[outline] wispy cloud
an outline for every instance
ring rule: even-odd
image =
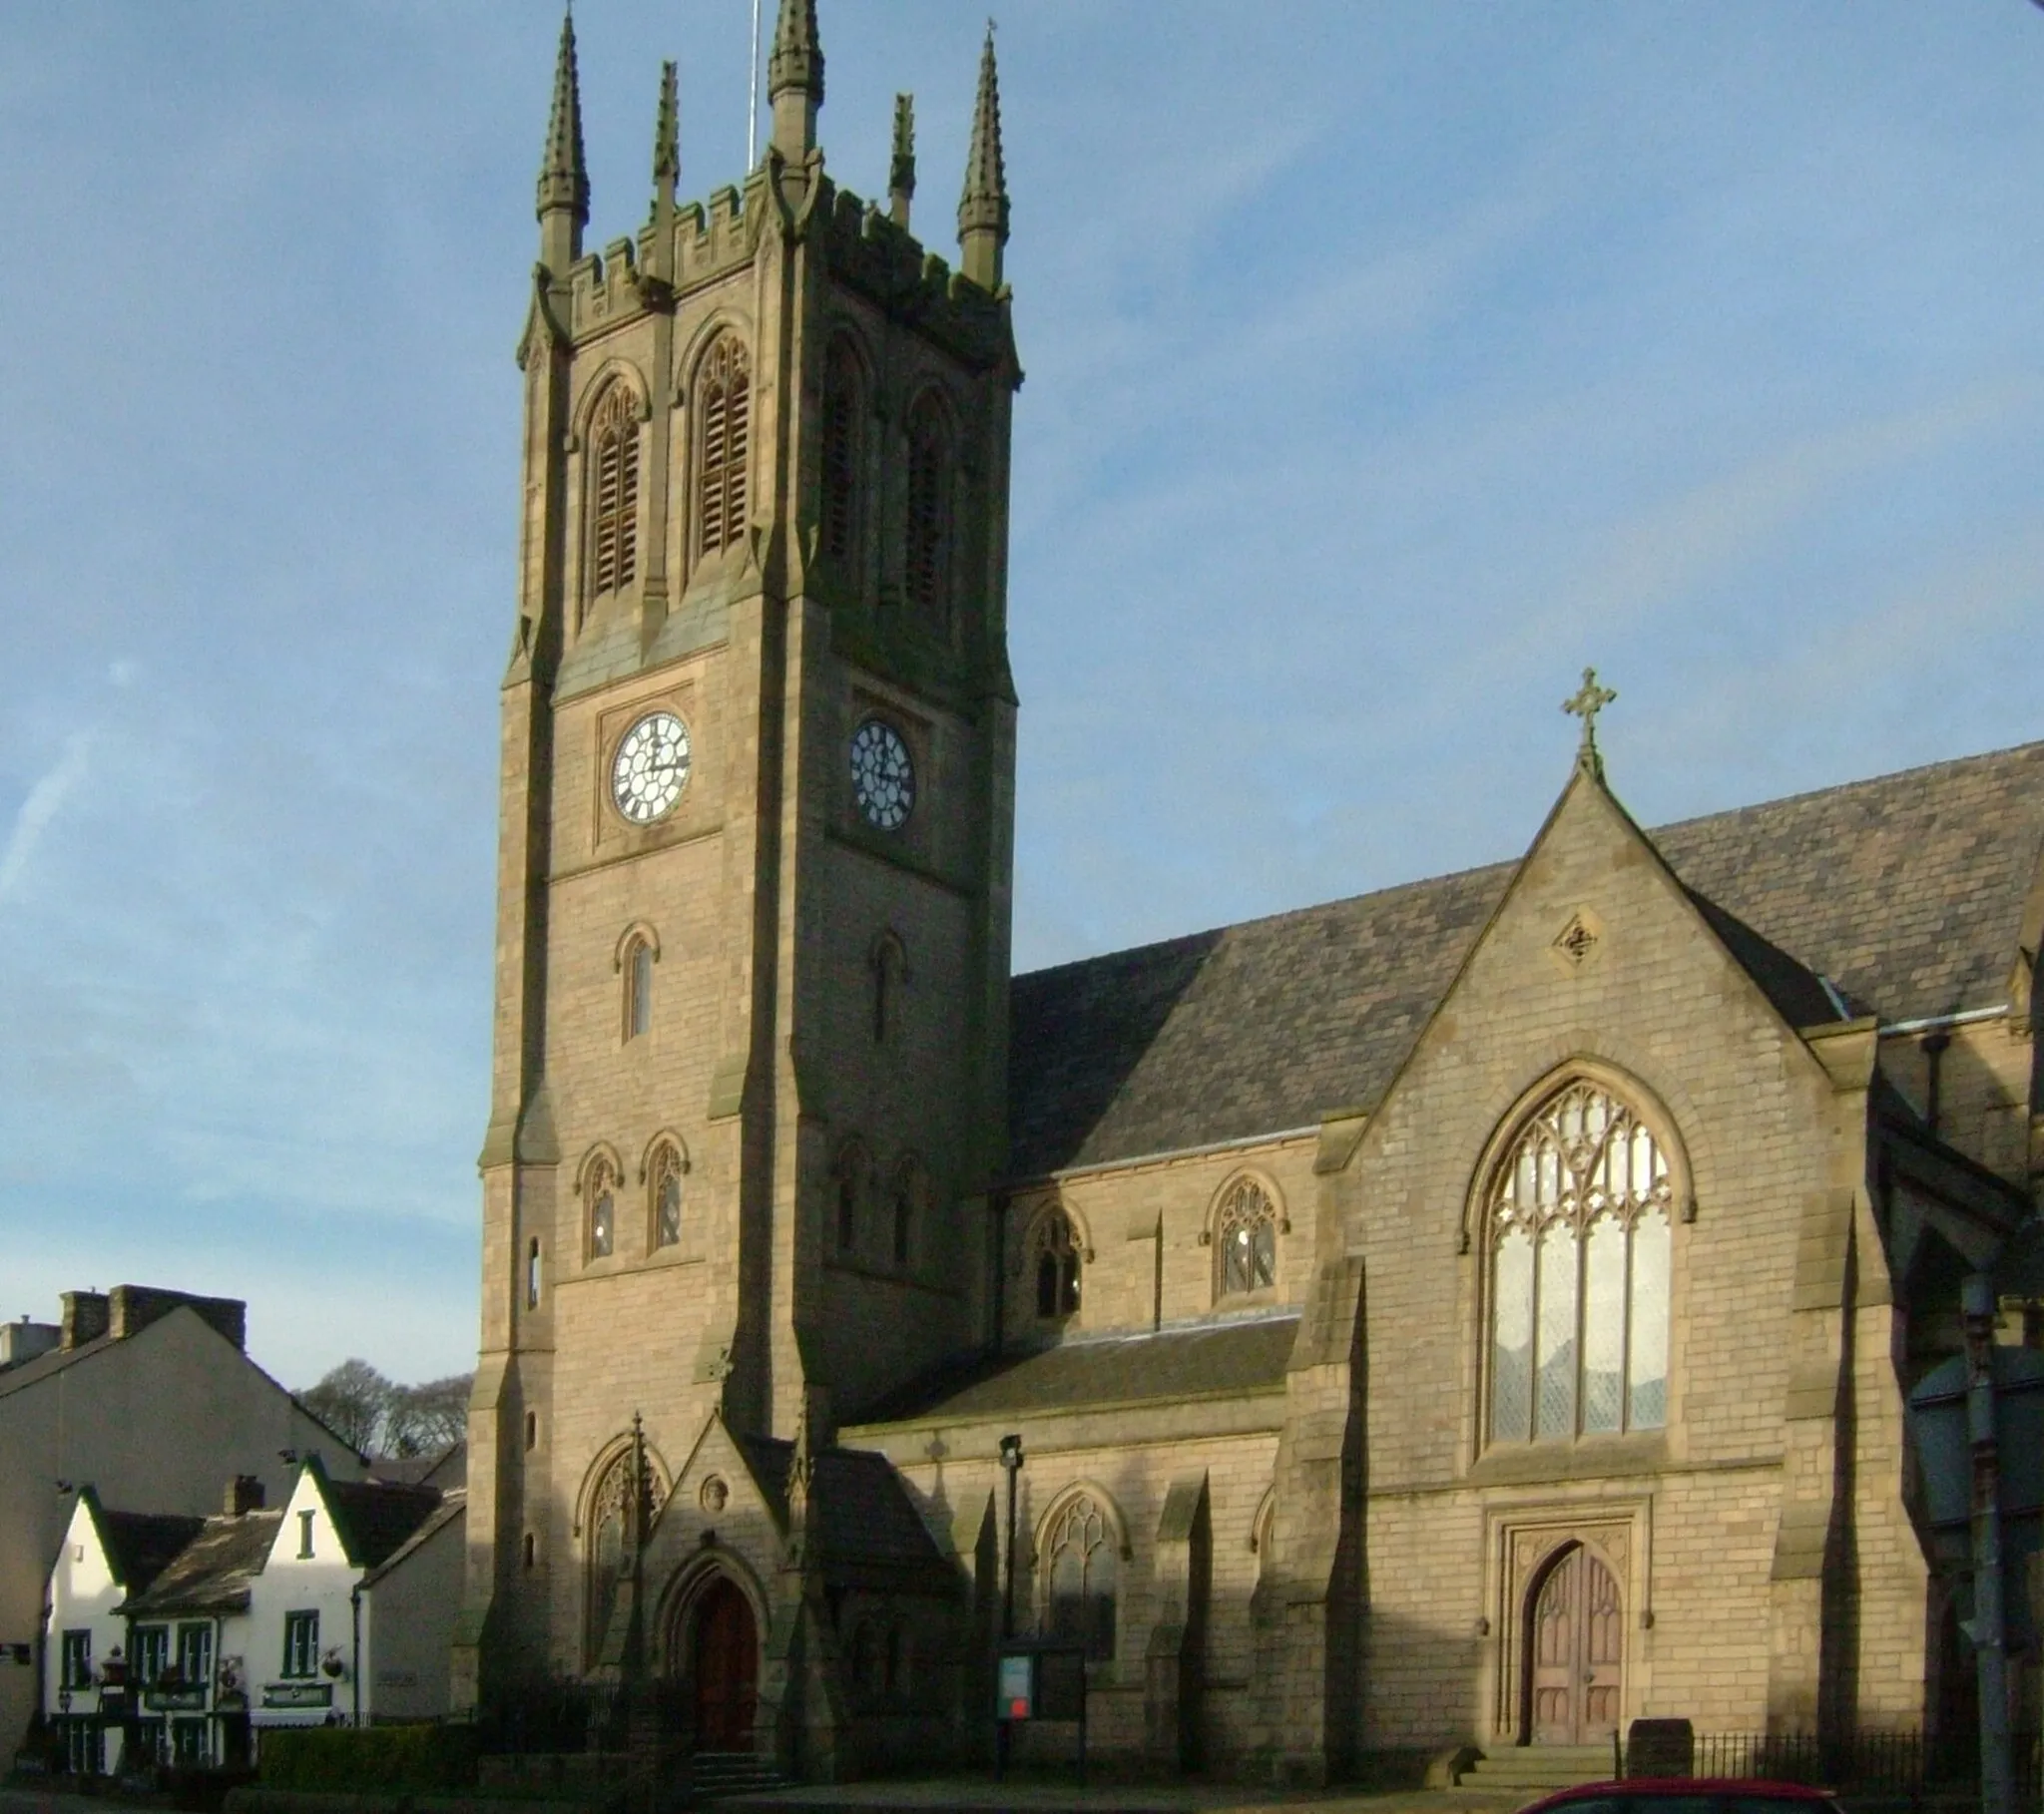
[[[32,784],[16,814],[4,848],[0,850],[0,906],[21,894],[38,846],[69,795],[87,771],[95,733],[88,728],[68,735],[58,759]]]

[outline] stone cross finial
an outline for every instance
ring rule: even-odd
[[[1600,711],[1618,697],[1616,690],[1599,685],[1594,668],[1585,668],[1580,689],[1562,704],[1563,711],[1582,718],[1582,735],[1578,753],[1578,761],[1601,772],[1595,736],[1595,720]]]

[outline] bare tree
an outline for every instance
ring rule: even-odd
[[[393,1387],[382,1432],[383,1451],[401,1457],[436,1453],[454,1445],[465,1437],[468,1401],[473,1382],[473,1373],[450,1376],[416,1385]]]
[[[351,1358],[332,1369],[313,1386],[296,1395],[302,1405],[359,1454],[370,1453],[388,1413],[396,1387],[366,1360]]]

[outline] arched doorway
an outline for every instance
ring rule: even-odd
[[[743,1590],[729,1578],[720,1576],[703,1593],[696,1604],[691,1643],[692,1678],[697,1748],[707,1751],[750,1751],[754,1745],[754,1724],[757,1705],[758,1637],[752,1606]]]
[[[1622,1597],[1617,1578],[1603,1560],[1582,1543],[1570,1543],[1557,1552],[1532,1582],[1527,1594],[1523,1624],[1525,1652],[1522,1679],[1525,1684],[1524,1731],[1531,1744],[1569,1745],[1603,1742],[1617,1729],[1622,1713],[1624,1623]]]

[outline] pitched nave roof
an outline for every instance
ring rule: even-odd
[[[1305,1128],[1330,1109],[1377,1102],[1518,867],[1501,863],[1023,975],[1011,985],[1010,1173],[1016,1177]],[[1892,1022],[2002,1004],[2044,835],[2044,741],[1679,822],[1648,834],[1728,942],[1786,1012],[1809,1002],[1817,978],[1827,979],[1852,1009]]]

